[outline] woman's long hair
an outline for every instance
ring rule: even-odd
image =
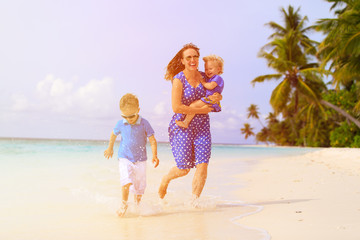
[[[168,64],[166,70],[165,78],[166,80],[170,80],[172,81],[174,76],[185,69],[185,67],[182,63],[181,60],[183,57],[183,52],[188,49],[192,49],[196,50],[199,56],[200,56],[199,48],[195,45],[191,43],[184,45],[183,47]]]

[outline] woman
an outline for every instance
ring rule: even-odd
[[[200,99],[206,95],[206,90],[201,83],[200,79],[205,78],[205,74],[198,71],[199,59],[199,48],[190,43],[183,47],[168,64],[165,79],[172,81],[172,107],[175,114],[173,116],[169,126],[169,138],[176,164],[162,179],[159,190],[159,196],[162,200],[165,197],[168,185],[173,179],[187,175],[192,167],[196,167],[196,171],[192,183],[192,193],[194,198],[198,198],[200,195],[206,182],[208,165],[211,153],[211,144],[210,123],[208,113],[213,110],[209,105],[199,108],[194,108],[189,106],[192,102]],[[182,128],[175,123],[176,120],[183,120],[186,114],[197,114],[187,128]],[[222,97],[220,96],[212,98],[216,101],[220,101]]]

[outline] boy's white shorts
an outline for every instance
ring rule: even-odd
[[[138,195],[143,195],[145,191],[146,185],[146,161],[139,161],[134,163],[124,158],[119,158],[119,163],[120,181],[122,186],[132,183],[130,187],[130,191],[135,194]]]

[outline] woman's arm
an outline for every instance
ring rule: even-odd
[[[172,108],[175,113],[188,114],[206,114],[212,111],[212,109],[210,106],[206,105],[200,108],[196,107],[192,107],[184,105],[181,101],[182,97],[183,87],[181,81],[178,79],[174,79],[172,85]]]

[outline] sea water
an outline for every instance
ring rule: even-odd
[[[0,239],[37,239],[167,239],[226,239],[243,239],[267,239],[266,231],[236,225],[234,219],[261,211],[261,206],[250,206],[245,204],[233,194],[236,189],[245,187],[238,177],[243,172],[248,170],[260,159],[302,154],[315,150],[307,148],[283,148],[260,146],[223,145],[217,144],[213,145],[207,183],[196,208],[191,204],[191,183],[194,171],[187,176],[173,181],[169,186],[166,202],[158,201],[157,192],[162,177],[174,164],[169,143],[158,143],[159,168],[154,169],[150,161],[147,162],[147,189],[140,206],[134,205],[130,196],[130,206],[124,218],[118,218],[115,213],[121,201],[121,189],[116,157],[118,142],[116,143],[114,157],[108,160],[102,154],[107,147],[108,141],[65,140],[13,139],[0,139],[0,188],[1,192],[0,205]],[[148,157],[151,161],[151,148],[147,146]]]

